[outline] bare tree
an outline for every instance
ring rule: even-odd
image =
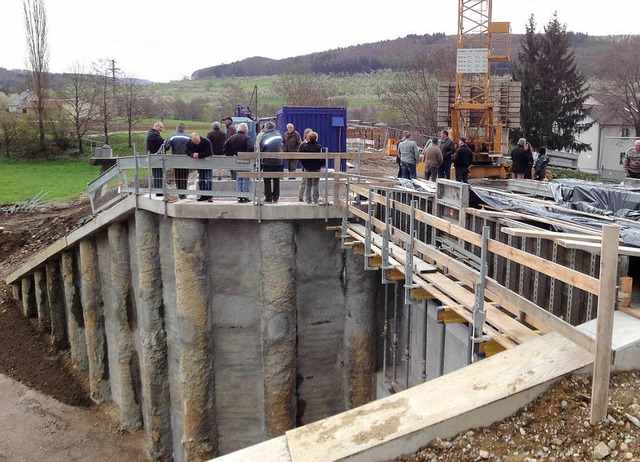
[[[94,76],[96,84],[96,91],[98,95],[97,104],[101,110],[102,121],[105,144],[109,144],[109,133],[111,117],[115,114],[116,106],[116,90],[118,83],[118,77],[117,70],[112,59],[101,59],[93,63],[94,72]]]
[[[425,54],[420,55],[403,71],[397,73],[394,79],[387,88],[381,91],[381,96],[386,105],[399,116],[396,123],[415,132],[431,136],[437,134],[437,98],[438,80],[451,77],[455,70],[454,61],[445,53],[438,53],[433,56]]]
[[[62,110],[73,126],[78,145],[79,154],[83,156],[84,152],[83,137],[89,129],[91,124],[98,116],[98,109],[96,105],[97,94],[96,91],[95,78],[89,73],[85,72],[84,66],[76,62],[71,68],[67,75],[68,79],[68,85],[62,90],[57,92],[61,99],[58,103]]]
[[[300,74],[284,74],[277,80],[282,91],[286,104],[296,106],[326,106],[330,104],[330,99],[334,96],[336,92],[332,85],[320,75]]]
[[[603,54],[599,62],[602,72],[603,81],[598,86],[598,91],[603,104],[611,113],[628,122],[635,130],[636,136],[640,136],[640,36],[630,36],[622,39],[611,48],[609,52]]]
[[[122,80],[121,89],[121,105],[124,109],[124,115],[126,120],[128,133],[128,146],[132,148],[132,130],[134,125],[142,120],[145,114],[143,101],[146,96],[145,87],[135,80],[137,79],[124,77]]]
[[[24,25],[25,24],[28,53],[29,67],[28,78],[30,87],[34,94],[37,114],[38,116],[39,146],[42,153],[47,159],[47,150],[45,134],[44,114],[47,94],[47,90],[49,55],[47,37],[47,24],[46,11],[43,0],[23,0]]]

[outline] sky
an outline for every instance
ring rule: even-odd
[[[160,82],[183,79],[198,69],[236,61],[255,56],[279,59],[402,37],[411,34],[423,35],[436,33],[457,34],[458,0],[409,0],[396,3],[353,0],[294,1],[281,3],[250,0],[239,2],[225,2],[218,0],[188,0],[184,2],[157,0],[150,2],[135,0],[44,0],[47,14],[49,61],[49,71],[59,73],[79,66],[90,71],[93,62],[103,59],[113,60],[121,75]],[[492,21],[511,22],[512,33],[524,33],[529,16],[533,14],[540,32],[557,10],[559,20],[569,31],[586,33],[592,36],[636,33],[637,17],[629,12],[629,0],[608,0],[606,7],[580,0],[492,0]],[[0,66],[9,69],[26,69],[27,55],[22,0],[2,0],[2,25],[0,29]]]

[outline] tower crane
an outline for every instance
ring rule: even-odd
[[[438,111],[439,124],[451,127],[450,134],[454,140],[464,137],[474,152],[474,163],[471,169],[471,177],[506,177],[506,172],[502,162],[502,156],[507,152],[508,128],[519,127],[520,95],[520,84],[511,80],[508,65],[511,46],[510,22],[492,22],[492,0],[459,0],[456,71],[455,84],[440,85]]]

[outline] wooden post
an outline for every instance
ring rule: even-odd
[[[608,393],[611,363],[614,312],[617,298],[617,280],[618,246],[620,227],[616,225],[607,225],[603,227],[600,266],[599,289],[596,328],[596,349],[593,372],[591,408],[590,423],[595,424],[601,422],[607,413]]]

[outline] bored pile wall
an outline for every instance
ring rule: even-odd
[[[52,270],[66,305],[81,296],[85,347],[78,346],[78,322],[67,315],[78,307],[63,306],[70,339],[74,335],[71,352],[76,365],[88,368],[92,398],[96,401],[112,401],[120,407],[121,427],[126,430],[145,429],[150,457],[155,460],[207,460],[283,434],[286,430],[359,406],[372,399],[378,273],[364,271],[363,257],[350,250],[342,251],[339,240],[325,227],[334,223],[317,220],[265,221],[168,218],[140,209],[123,221],[110,223],[68,250]],[[25,275],[21,285],[24,310],[32,312],[38,297],[33,297],[34,275]]]

